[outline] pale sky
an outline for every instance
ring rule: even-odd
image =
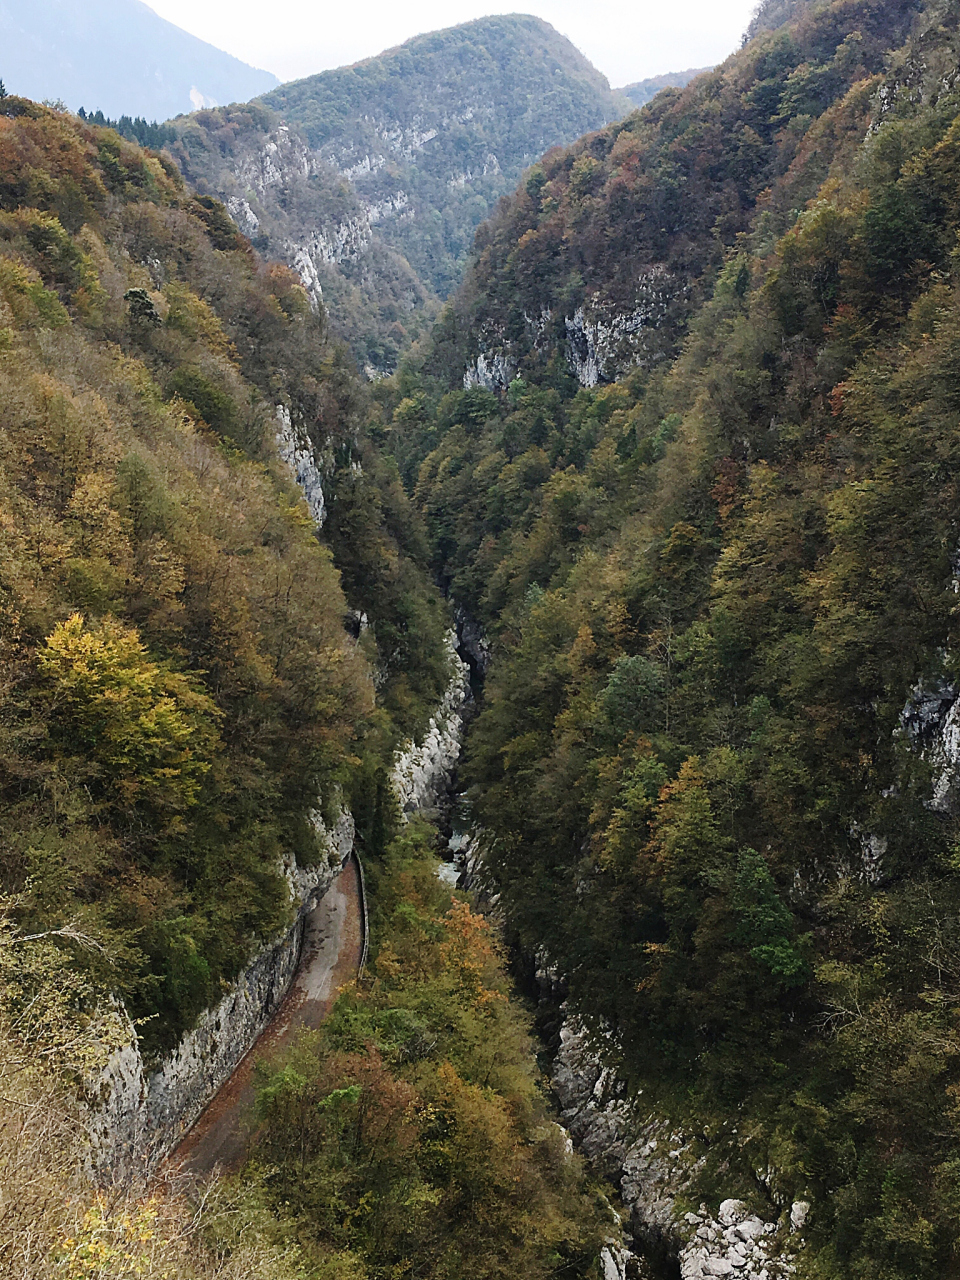
[[[538,15],[567,36],[617,87],[664,72],[717,64],[737,47],[757,0],[562,0],[534,0],[503,6],[481,0],[346,0],[183,0],[146,0],[156,12],[195,35],[287,81],[372,56],[415,35],[495,13],[523,12]]]

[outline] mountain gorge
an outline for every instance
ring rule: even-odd
[[[373,376],[393,371],[400,353],[425,330],[438,304],[458,284],[477,226],[516,183],[523,169],[550,147],[570,141],[630,109],[571,43],[538,18],[515,15],[484,19],[414,39],[376,58],[284,86],[247,106],[201,112],[175,124],[176,138],[167,144],[189,181],[226,202],[239,226],[263,252],[280,257],[292,266]]]
[[[113,131],[16,97],[0,101],[0,659],[0,890],[0,1192],[19,1216],[0,1238],[0,1264],[19,1277],[397,1280],[397,1276],[855,1280],[938,1280],[960,1274],[960,679],[957,630],[960,446],[960,20],[948,0],[766,0],[731,58],[619,119],[607,86],[544,23],[520,17],[467,24],[247,104],[174,120],[168,152],[143,151]],[[337,869],[346,843],[367,867],[370,960],[318,1028],[257,1066],[245,1162],[204,1188],[174,1181],[97,1191],[79,1117],[123,1108],[115,1067],[134,1035],[142,1065],[182,1063],[182,1046],[238,1033],[216,1020],[298,916],[301,890]],[[560,1108],[552,1110],[534,1059],[533,1026]],[[442,792],[465,787],[452,840]],[[553,117],[572,137],[542,154]],[[472,898],[450,890],[449,851]]]
[[[613,1071],[591,1141],[633,1187],[636,1234],[673,1235],[686,1278],[746,1268],[738,1213],[794,1231],[779,1262],[812,1276],[940,1277],[956,1271],[952,1173],[956,1156],[956,867],[956,407],[951,389],[957,329],[957,15],[952,5],[836,2],[763,8],[752,41],[714,72],[538,163],[480,232],[467,282],[439,319],[431,351],[405,363],[386,399],[394,453],[432,533],[435,569],[446,590],[485,626],[495,652],[467,763],[487,874],[520,954],[562,986],[598,1061]],[[675,1161],[674,1218],[650,1204],[650,1131]]]

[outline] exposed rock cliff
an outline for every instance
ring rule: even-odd
[[[186,174],[203,190],[223,198],[241,229],[261,248],[295,268],[316,302],[321,296],[336,326],[352,345],[361,365],[375,374],[392,370],[400,353],[419,332],[460,277],[478,225],[540,154],[626,113],[631,107],[563,36],[535,17],[507,14],[416,38],[376,58],[287,85],[256,104],[198,113],[173,125],[179,134],[171,149]]]
[[[932,784],[928,807],[937,813],[954,814],[960,806],[960,692],[947,675],[935,679],[919,682],[905,705],[900,718],[901,731],[909,742],[932,766]]]
[[[657,362],[665,354],[655,335],[672,307],[685,291],[685,285],[658,262],[639,272],[631,296],[610,301],[595,297],[569,314],[555,314],[547,307],[534,317],[524,314],[525,332],[521,341],[506,339],[504,328],[495,326],[478,337],[479,352],[464,372],[463,387],[480,386],[493,391],[505,390],[531,352],[546,354],[552,344],[559,346],[566,366],[583,387],[595,387],[599,382],[615,380],[637,364]]]
[[[678,1258],[682,1280],[705,1280],[710,1277],[739,1276],[746,1280],[773,1280],[793,1274],[808,1208],[802,1201],[784,1207],[778,1220],[764,1221],[736,1199],[724,1199],[713,1213],[703,1203],[696,1212],[681,1213],[677,1201],[688,1194],[695,1167],[688,1142],[655,1114],[644,1110],[641,1099],[629,1099],[621,1082],[599,1063],[584,1031],[574,1018],[568,1018],[561,1032],[561,1042],[552,1073],[553,1086],[562,1106],[562,1121],[585,1156],[619,1187],[634,1241],[668,1251]],[[610,1254],[621,1275],[629,1274],[630,1249]]]
[[[299,867],[292,859],[283,866],[297,911],[289,928],[266,946],[238,976],[219,1004],[206,1011],[173,1051],[154,1065],[145,1063],[134,1026],[128,1021],[130,1035],[127,1045],[114,1053],[92,1091],[91,1129],[95,1161],[105,1174],[122,1180],[136,1174],[149,1173],[173,1148],[259,1037],[285,996],[299,963],[305,918],[328,889],[353,848],[354,826],[352,816],[344,810],[329,831],[318,814],[314,819],[322,861],[312,867]]]
[[[292,423],[289,410],[282,406],[277,407],[276,445],[279,455],[290,471],[292,476],[301,489],[317,529],[322,528],[326,515],[326,508],[323,487],[323,479],[317,464],[312,446],[307,440],[301,437]]]
[[[455,631],[451,631],[447,639],[451,678],[442,702],[430,722],[421,742],[408,744],[397,753],[391,777],[404,816],[435,811],[451,798],[453,778],[461,751],[465,709],[470,699],[469,666],[458,656]]]

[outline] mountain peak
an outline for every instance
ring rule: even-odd
[[[111,116],[134,115],[163,119],[199,108],[249,98],[278,84],[277,76],[248,65],[166,21],[140,0],[30,0],[29,4],[0,0],[0,72],[9,91],[38,99],[61,99],[74,111],[81,106],[102,110]]]
[[[317,303],[321,300],[365,367],[378,374],[394,368],[400,352],[416,338],[429,315],[459,281],[479,223],[516,184],[525,168],[554,146],[565,144],[627,113],[629,106],[573,44],[545,21],[526,13],[483,18],[415,37],[372,58],[286,84],[245,107],[194,115],[180,127],[172,151],[189,179],[222,198],[260,250],[280,256],[296,269]]]

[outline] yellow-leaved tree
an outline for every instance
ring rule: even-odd
[[[36,656],[50,709],[54,750],[65,757],[82,756],[92,782],[102,794],[104,802],[126,808],[147,804],[168,826],[176,824],[178,815],[195,803],[219,741],[218,724],[221,715],[211,698],[197,689],[185,675],[151,658],[136,629],[109,617],[91,626],[76,613],[55,627]]]

